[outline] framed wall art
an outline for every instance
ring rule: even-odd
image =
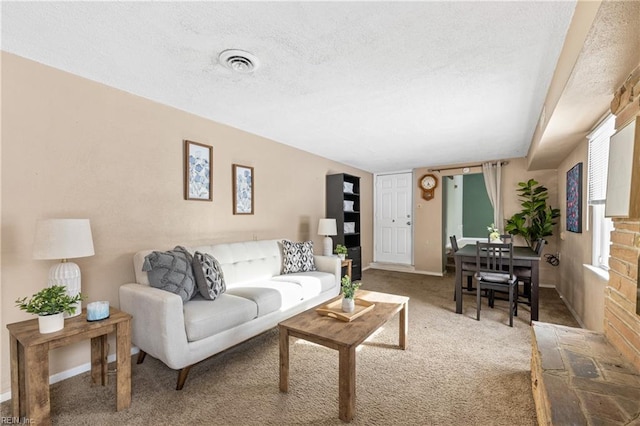
[[[233,164],[233,214],[239,215],[243,214],[254,215],[254,169],[251,167]]]
[[[185,200],[191,200],[212,201],[213,197],[212,188],[212,147],[207,145],[185,140],[184,143],[184,160],[185,164],[184,169],[184,194]]]
[[[582,162],[577,164],[567,172],[566,195],[566,227],[569,232],[582,233]]]

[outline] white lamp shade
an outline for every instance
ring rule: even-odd
[[[337,235],[337,228],[336,219],[320,219],[318,229],[318,235],[331,236]]]
[[[67,259],[91,256],[95,254],[94,249],[89,219],[49,219],[37,221],[33,250],[33,259]]]

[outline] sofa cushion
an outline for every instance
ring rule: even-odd
[[[233,284],[265,279],[266,280],[282,273],[282,253],[281,240],[259,240],[234,243],[229,243],[194,247],[193,250],[213,255],[221,266],[224,273],[225,282],[227,289]]]
[[[272,278],[275,281],[283,281],[296,283],[301,286],[304,299],[308,299],[328,290],[335,288],[335,283],[336,277],[332,274],[316,271],[295,273],[277,276]]]
[[[196,251],[193,257],[193,271],[198,289],[202,297],[209,300],[214,300],[226,290],[223,272],[220,265],[216,259],[209,254]]]
[[[193,258],[187,250],[180,246],[176,246],[173,250],[164,252],[154,251],[146,256],[143,265],[142,270],[147,272],[150,285],[157,288],[174,293],[180,296],[183,302],[190,300],[196,292],[195,278],[193,274],[192,262]]]
[[[224,331],[245,323],[257,317],[258,309],[256,303],[248,299],[225,293],[218,297],[215,301],[207,300],[198,295],[187,303],[185,303],[183,308],[186,334],[189,341],[197,341]]]
[[[275,289],[263,287],[236,287],[228,291],[229,294],[245,298],[250,300],[257,304],[258,308],[257,316],[260,317],[276,311],[282,307],[282,297],[281,292]]]
[[[313,271],[317,268],[315,268],[313,253],[313,242],[310,241],[295,243],[289,240],[283,240],[283,273],[287,274],[291,273]]]
[[[280,310],[286,310],[300,303],[304,298],[302,287],[298,284],[293,282],[277,281],[270,279],[266,280],[260,280],[245,282],[235,285],[228,285],[227,289],[227,293],[234,293],[236,288],[258,288],[271,289],[276,291],[279,293],[281,300]]]

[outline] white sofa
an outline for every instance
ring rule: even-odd
[[[339,294],[341,269],[340,261],[337,257],[314,256],[316,271],[287,274],[282,274],[283,257],[281,240],[262,240],[187,248],[192,255],[196,251],[210,254],[217,259],[223,270],[227,291],[213,301],[207,300],[198,295],[184,304],[179,295],[150,286],[146,271],[142,271],[143,259],[154,250],[140,251],[134,255],[135,283],[124,284],[119,288],[120,309],[132,315],[132,343],[140,349],[138,363],[142,362],[147,354],[159,359],[172,369],[180,370],[176,389],[182,389],[190,368],[194,364],[274,327],[282,320],[323,302]],[[170,248],[156,250],[164,251]]]

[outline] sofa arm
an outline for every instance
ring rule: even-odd
[[[119,291],[120,309],[132,315],[132,341],[134,345],[150,355],[161,360],[171,368],[178,369],[185,367],[184,362],[186,358],[187,339],[184,322],[183,303],[180,296],[167,291],[144,285],[134,283],[120,286]]]
[[[330,273],[335,275],[336,279],[336,284],[339,288],[341,281],[341,262],[340,258],[333,256],[328,256],[314,255],[314,260],[315,266],[318,271]]]

